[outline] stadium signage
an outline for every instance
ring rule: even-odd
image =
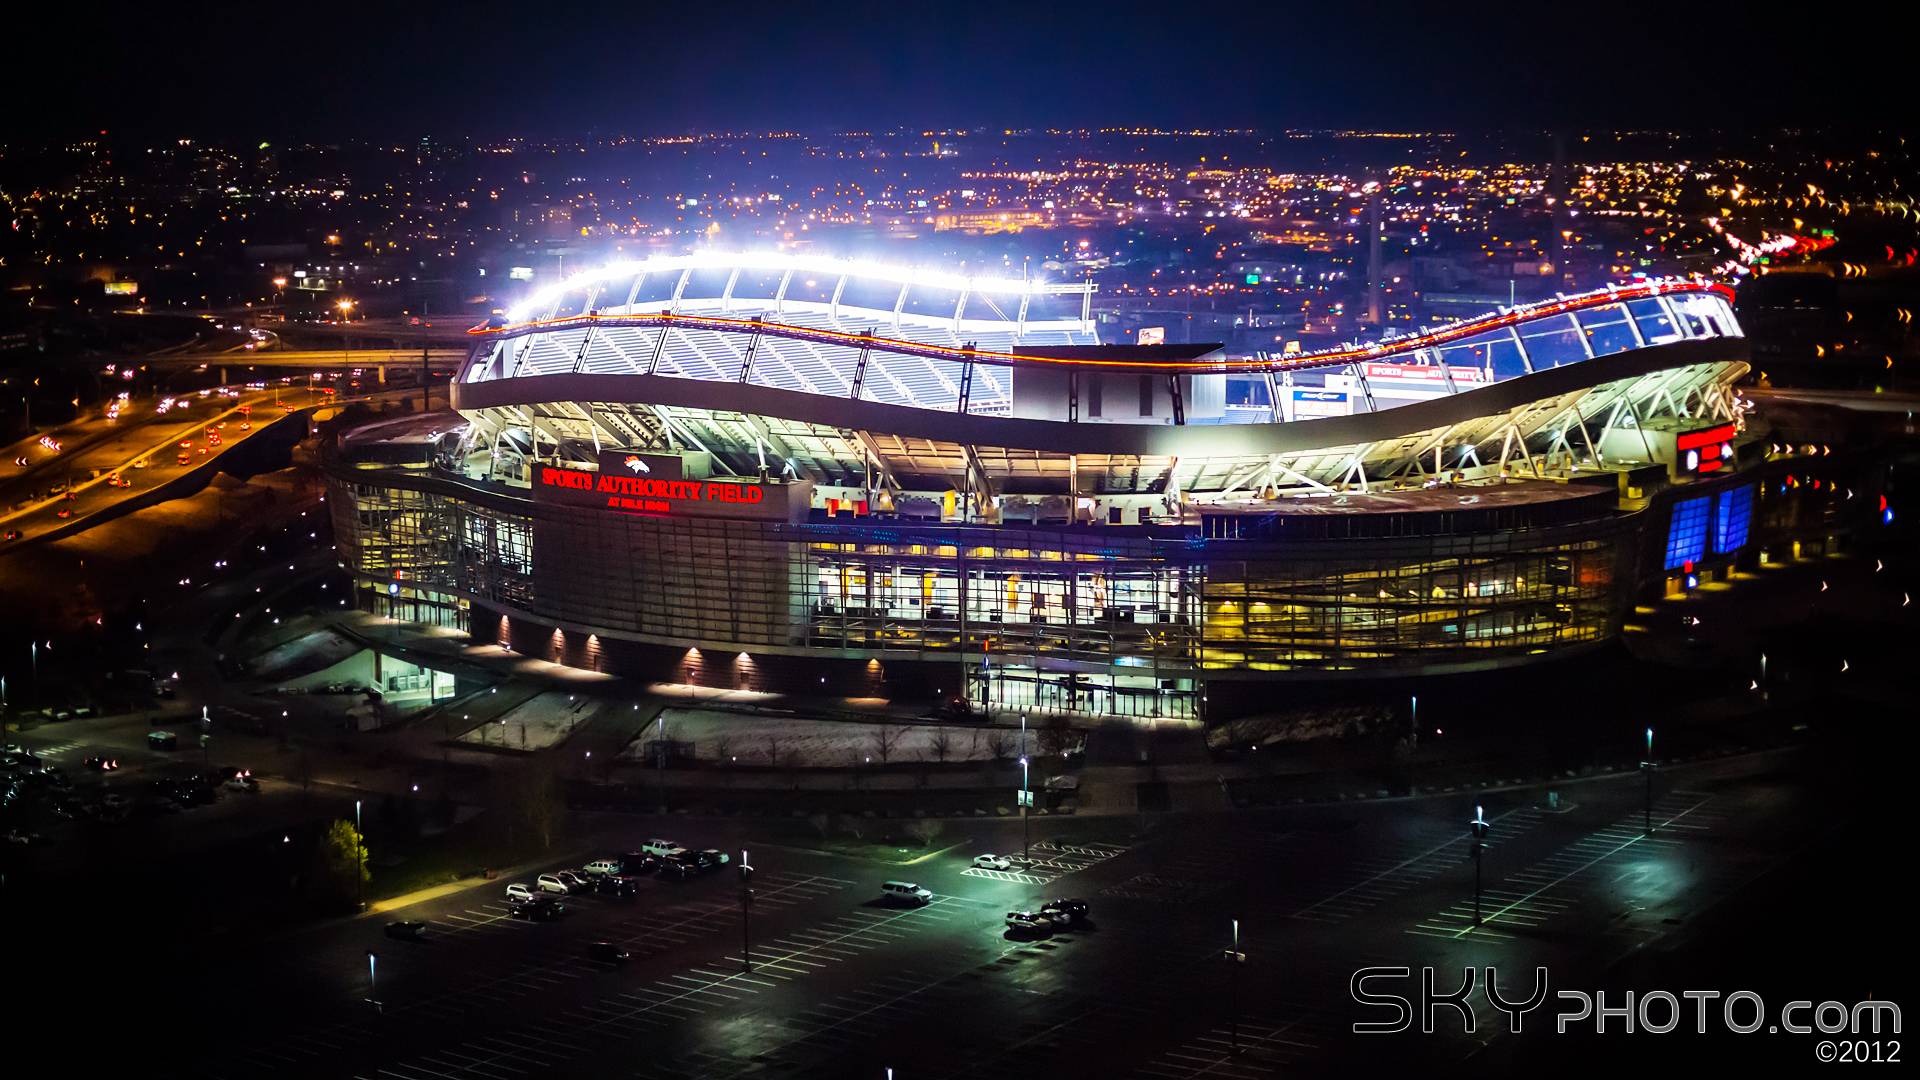
[[[776,483],[746,480],[687,480],[536,465],[533,496],[538,501],[628,514],[792,520],[804,515],[810,504],[811,484],[806,482]]]
[[[1685,472],[1703,474],[1718,471],[1732,462],[1733,454],[1732,442],[1738,432],[1736,424],[1723,424],[1712,427],[1677,433],[1675,441],[1676,453]]]
[[[1383,363],[1367,363],[1362,365],[1365,376],[1370,379],[1386,379],[1443,382],[1450,373],[1455,382],[1483,382],[1486,374],[1482,368],[1459,366],[1418,365]]]

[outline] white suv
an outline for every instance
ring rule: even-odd
[[[674,855],[685,850],[682,846],[671,840],[655,838],[646,840],[643,844],[641,850],[647,854],[663,858]]]
[[[539,892],[551,894],[564,895],[569,894],[571,888],[560,878],[553,874],[540,874],[536,880],[536,887]]]
[[[619,873],[622,867],[621,863],[613,860],[598,860],[586,864],[582,869],[585,874],[591,877],[599,877]]]
[[[923,905],[931,902],[933,895],[930,891],[913,883],[898,881],[888,881],[882,884],[882,898],[890,902],[914,905]]]
[[[510,901],[524,901],[529,902],[535,899],[535,893],[533,889],[524,883],[515,883],[507,886],[505,892],[506,899]]]

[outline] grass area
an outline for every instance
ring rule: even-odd
[[[769,822],[762,834],[767,842],[829,853],[882,864],[906,865],[964,842],[963,838],[946,830],[938,819],[874,820],[859,818],[833,818],[826,821],[799,825],[785,822]]]
[[[535,858],[544,853],[532,844],[508,845],[476,821],[437,836],[384,848],[377,833],[369,838],[370,862],[367,895],[370,900],[379,900],[469,878],[488,868],[501,869]],[[390,865],[381,865],[381,859],[390,854],[403,860]]]

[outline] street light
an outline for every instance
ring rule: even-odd
[[[1023,829],[1023,861],[1030,864],[1029,823],[1029,808],[1031,801],[1029,781],[1030,771],[1028,757],[1022,756],[1019,760],[1023,776],[1020,804]]]
[[[1238,1054],[1240,1049],[1238,1045],[1238,969],[1246,960],[1246,954],[1241,950],[1240,939],[1240,920],[1234,917],[1231,921],[1231,937],[1230,948],[1223,953],[1223,958],[1227,961],[1229,968],[1229,993],[1230,1043],[1232,1053]]]
[[[1485,820],[1482,806],[1476,805],[1475,817],[1470,823],[1470,830],[1472,838],[1471,852],[1475,867],[1474,926],[1482,926],[1482,856],[1485,838],[1490,830],[1490,823]]]
[[[377,954],[369,949],[366,954],[368,960],[370,980],[370,986],[368,1002],[377,1011],[382,1011],[382,1005],[378,998],[377,989]]]
[[[1649,726],[1645,729],[1646,757],[1639,765],[1646,776],[1645,789],[1645,799],[1643,817],[1644,834],[1651,836],[1653,832],[1651,821],[1651,801],[1653,782],[1654,761],[1652,753],[1653,737],[1653,728]]]
[[[754,896],[751,884],[753,869],[750,863],[748,850],[743,848],[740,853],[741,904],[743,941],[743,970],[751,973],[750,906]]]
[[[354,854],[355,858],[356,896],[357,910],[365,910],[364,894],[365,873],[360,852],[364,845],[364,836],[362,824],[362,800],[355,799],[355,823],[356,833]]]

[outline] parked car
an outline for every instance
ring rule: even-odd
[[[881,888],[882,899],[891,903],[911,905],[915,906],[924,905],[931,902],[933,895],[930,891],[914,883],[899,881],[886,881]]]
[[[727,865],[731,860],[730,855],[718,849],[704,849],[696,854],[708,863],[714,866]]]
[[[696,875],[700,869],[691,859],[676,855],[661,859],[657,870],[661,876],[682,880]]]
[[[571,891],[569,885],[558,876],[554,874],[541,874],[536,879],[535,885],[538,892],[565,896]]]
[[[509,916],[548,921],[558,918],[566,909],[556,896],[550,894],[510,904]]]
[[[524,883],[514,883],[508,885],[505,890],[505,898],[510,902],[514,901],[531,902],[537,897],[533,888]]]
[[[628,960],[630,955],[627,949],[611,942],[603,941],[595,941],[588,946],[588,957],[597,962],[611,964],[619,964],[624,963]]]
[[[655,838],[646,840],[641,847],[644,853],[658,857],[666,857],[684,850],[682,846],[671,840]]]
[[[618,874],[622,871],[622,865],[618,860],[602,859],[588,863],[582,869],[582,873],[590,877],[599,877]]]
[[[249,773],[243,773],[227,780],[224,785],[226,789],[254,793],[258,793],[260,789],[259,782]]]
[[[1011,911],[1006,914],[1006,928],[1009,933],[1039,935],[1051,933],[1054,927],[1053,919],[1038,912],[1026,911]]]
[[[117,759],[98,755],[85,757],[82,762],[84,767],[104,771],[112,771],[119,767]]]
[[[631,876],[647,873],[657,869],[659,861],[655,856],[642,852],[628,852],[621,862],[621,873]]]
[[[386,937],[407,940],[418,940],[423,939],[428,925],[425,921],[417,920],[402,920],[388,923],[385,928]]]
[[[637,878],[621,874],[606,874],[595,879],[594,888],[598,893],[619,898],[630,898],[638,893],[639,882]]]
[[[1064,916],[1069,924],[1081,924],[1087,922],[1089,915],[1089,907],[1085,901],[1075,898],[1064,898],[1047,901],[1040,909],[1043,913],[1051,913]]]
[[[150,748],[157,750],[170,751],[177,749],[178,741],[176,733],[162,730],[148,732],[147,739]]]
[[[570,870],[561,870],[552,875],[567,887],[569,893],[591,891],[592,883],[590,877],[581,872]]]
[[[999,871],[1009,871],[1012,867],[1012,860],[1005,856],[993,854],[982,854],[974,858],[972,864],[973,868],[987,869]]]

